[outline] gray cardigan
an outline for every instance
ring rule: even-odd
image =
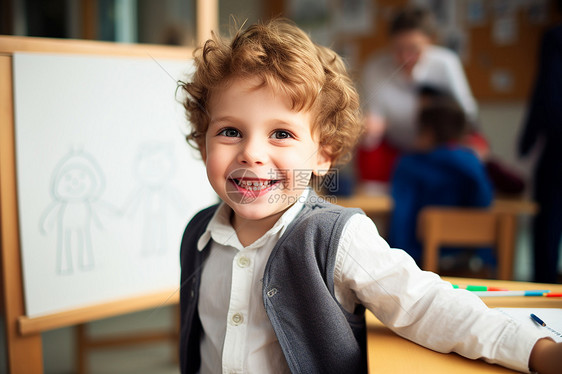
[[[367,373],[365,308],[361,307],[353,313],[349,313],[339,304],[334,294],[333,276],[337,249],[343,228],[350,217],[361,211],[357,209],[347,209],[325,202],[314,193],[310,193],[301,211],[286,230],[273,249],[265,268],[263,280],[263,300],[266,311],[292,373]],[[181,307],[180,362],[182,373],[197,373],[200,366],[200,347],[201,327],[197,307],[202,266],[210,250],[210,242],[201,253],[197,249],[197,241],[204,232],[216,209],[216,205],[199,212],[186,227],[181,247],[181,278],[180,303]]]

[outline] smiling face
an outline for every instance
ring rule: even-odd
[[[311,132],[312,113],[308,111],[292,111],[290,99],[282,92],[275,92],[267,86],[259,87],[261,80],[256,79],[235,79],[223,90],[213,95],[209,104],[210,121],[205,138],[205,146],[201,149],[209,181],[216,192],[234,211],[234,225],[249,221],[253,224],[266,223],[270,227],[290,205],[295,202],[309,183],[312,173],[320,174],[330,168],[330,161],[319,147],[317,136]]]
[[[56,195],[63,201],[85,201],[93,197],[95,185],[95,178],[91,171],[82,165],[71,165],[65,169],[63,169],[58,178],[55,188]]]

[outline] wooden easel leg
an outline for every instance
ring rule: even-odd
[[[15,161],[15,142],[13,105],[12,56],[0,56],[0,119],[0,266],[0,283],[3,309],[2,311],[5,318],[8,365],[9,372],[13,374],[34,374],[43,372],[42,343],[40,334],[21,335],[19,329],[18,318],[25,315],[21,266],[18,218]]]
[[[88,354],[87,345],[88,341],[87,332],[87,324],[80,324],[75,327],[76,339],[76,374],[88,374]]]
[[[20,336],[17,332],[15,337],[13,332],[7,331],[8,359],[8,369],[10,374],[39,374],[43,373],[42,343],[40,335]]]
[[[21,335],[18,326],[18,318],[25,314],[24,308],[23,293],[19,252],[17,251],[17,247],[9,248],[4,245],[11,235],[3,235],[3,240],[0,252],[0,284],[2,288],[0,295],[3,298],[1,303],[5,326],[8,364],[8,372],[14,374],[28,374],[43,373],[42,341],[40,334]],[[13,236],[10,240],[17,240]]]

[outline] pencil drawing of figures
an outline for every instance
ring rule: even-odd
[[[50,190],[52,202],[44,211],[40,219],[40,230],[45,235],[56,226],[57,244],[57,254],[56,265],[57,273],[61,275],[72,274],[74,269],[74,261],[73,256],[77,255],[77,264],[81,270],[90,270],[94,268],[94,254],[92,246],[91,228],[93,223],[100,228],[103,228],[96,212],[96,204],[99,200],[105,188],[104,174],[98,164],[91,155],[81,150],[73,150],[63,157],[56,166],[51,176],[51,185]]]
[[[168,238],[167,231],[171,206],[180,214],[184,213],[187,204],[179,191],[171,185],[171,180],[176,171],[176,165],[173,150],[173,146],[169,144],[152,142],[141,145],[135,161],[134,172],[138,186],[129,199],[123,210],[130,218],[137,216],[141,226],[142,235],[141,254],[147,256],[166,253],[168,245]]]

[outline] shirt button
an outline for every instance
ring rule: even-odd
[[[244,319],[242,314],[238,313],[235,313],[231,318],[234,325],[237,326],[241,324],[242,324]]]
[[[248,267],[250,264],[250,260],[249,258],[245,256],[240,256],[242,257],[239,257],[237,262],[239,267],[244,268]]]

